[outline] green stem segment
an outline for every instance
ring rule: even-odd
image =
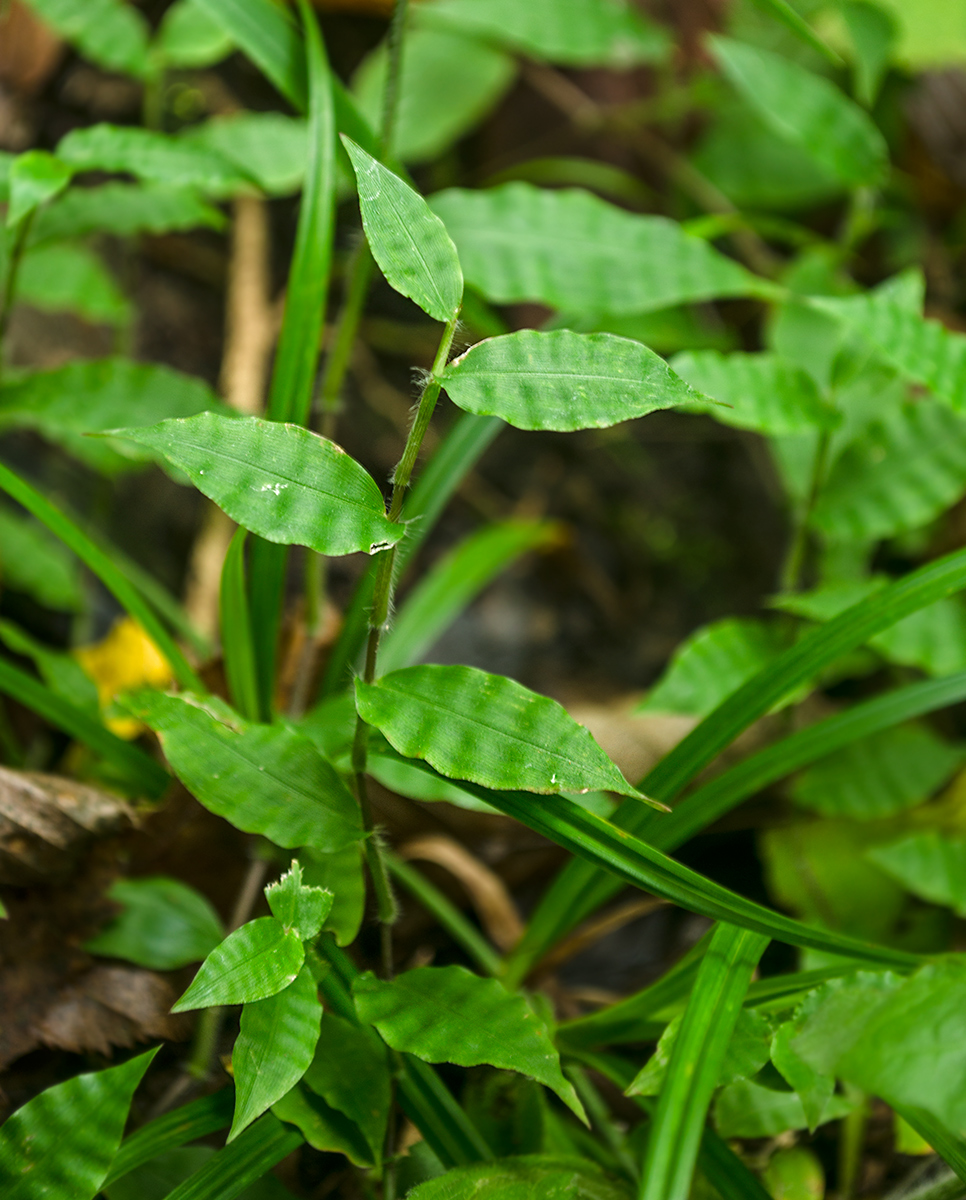
[[[17,277],[33,221],[34,214],[30,213],[22,221],[14,237],[13,245],[10,252],[0,300],[0,374],[3,367],[3,347],[15,295]]]
[[[802,576],[808,544],[809,525],[824,481],[829,454],[831,439],[829,430],[823,430],[820,434],[816,447],[808,493],[804,506],[797,520],[791,546],[782,571],[782,591],[798,591],[802,584]]]

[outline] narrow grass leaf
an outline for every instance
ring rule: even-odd
[[[231,1143],[242,1131],[296,1085],[312,1061],[318,1039],[322,1013],[315,980],[309,968],[303,965],[293,982],[276,994],[259,1000],[245,1003],[240,1020],[240,1032],[232,1052],[232,1065],[236,1088],[235,1114],[227,1140]]]
[[[801,146],[823,167],[848,186],[875,186],[883,181],[888,163],[888,150],[884,138],[868,115],[828,80],[775,53],[728,38],[715,36],[710,39],[711,47],[728,79],[776,133]]]
[[[382,494],[372,477],[338,446],[302,427],[250,417],[240,418],[205,412],[197,417],[168,421],[146,428],[115,430],[113,434],[130,439],[158,453],[189,476],[194,484],[237,522],[271,542],[302,545],[332,556],[360,551],[371,553],[399,540],[404,530],[386,519]]]
[[[315,1056],[305,1075],[304,1082],[306,1087],[356,1124],[366,1139],[373,1163],[381,1163],[392,1096],[392,1079],[386,1046],[371,1028],[353,1023],[332,1013],[327,1013],[323,1021]]]
[[[193,0],[197,7],[220,25],[236,44],[282,94],[299,109],[305,109],[308,92],[305,53],[298,29],[287,10],[269,0]]]
[[[4,508],[0,510],[0,579],[5,589],[24,592],[43,606],[60,611],[77,612],[85,607],[85,598],[78,561],[63,544],[50,535],[40,523],[14,514],[11,510]]]
[[[279,1162],[303,1144],[304,1138],[293,1128],[284,1124],[271,1114],[265,1114],[234,1141],[220,1150],[192,1176],[170,1193],[166,1200],[234,1200],[242,1194],[247,1187],[263,1177]]]
[[[223,1088],[216,1092],[181,1106],[143,1125],[123,1140],[112,1162],[109,1173],[103,1182],[105,1187],[168,1151],[228,1127],[231,1120],[233,1105],[232,1088]]]
[[[6,1200],[56,1200],[69,1196],[73,1200],[92,1200],[102,1187],[122,1137],[133,1094],[158,1050],[154,1049],[108,1070],[80,1075],[49,1088],[15,1112],[0,1127],[0,1182]],[[97,1121],[90,1120],[92,1113],[97,1113]]]
[[[632,1193],[626,1184],[610,1176],[599,1166],[587,1158],[546,1155],[522,1155],[450,1170],[445,1175],[420,1183],[407,1194],[413,1200],[473,1200],[481,1195],[504,1196],[509,1198],[551,1197],[555,1200],[629,1200]]]
[[[399,177],[347,138],[342,138],[355,170],[364,230],[374,257],[387,280],[395,290],[410,298],[431,316],[442,322],[450,322],[458,313],[462,299],[463,279],[456,249],[439,217],[434,214],[424,199]]]
[[[264,890],[271,912],[287,930],[291,929],[304,941],[312,941],[317,937],[332,907],[333,894],[320,888],[303,884],[301,866],[297,860],[293,860],[290,870]]]
[[[517,182],[481,191],[451,189],[431,197],[431,208],[441,217],[458,250],[465,278],[489,300],[501,304],[533,300],[570,313],[635,313],[718,297],[771,294],[775,288],[716,251],[706,241],[687,235],[677,223],[666,218],[631,214],[580,189],[551,190]]]
[[[702,961],[671,1055],[648,1142],[643,1171],[642,1200],[687,1200],[706,1116],[753,972],[768,943],[767,937],[728,925],[719,926]]]
[[[224,667],[230,699],[239,712],[248,720],[257,721],[260,715],[260,701],[244,557],[247,530],[239,528],[233,535],[223,562],[219,592],[219,615]]]
[[[548,1030],[522,996],[509,994],[497,980],[480,978],[459,965],[439,968],[426,967],[407,972],[390,983],[379,981],[370,972],[356,978],[352,988],[360,1020],[375,1027],[386,1042],[395,1050],[408,1052],[427,1062],[452,1062],[462,1066],[490,1065],[523,1073],[551,1088],[581,1120],[587,1119],[571,1083],[563,1076]]]
[[[896,1105],[894,1111],[913,1128],[920,1138],[938,1154],[955,1173],[962,1182],[966,1185],[966,1139],[951,1131],[929,1111],[923,1108],[909,1105]]]
[[[471,779],[487,787],[518,788],[552,794],[562,791],[608,790],[641,798],[583,727],[573,720],[558,703],[525,688],[508,678],[469,667],[430,665],[404,668],[369,684],[356,680],[357,708],[363,720],[381,731],[399,752],[411,758],[424,758],[448,778]]]
[[[8,171],[8,204],[6,216],[7,229],[15,227],[26,217],[55,197],[67,187],[73,174],[71,168],[45,150],[30,150],[14,158]]]
[[[949,907],[960,917],[966,917],[966,838],[952,836],[934,829],[916,832],[895,841],[873,847],[866,851],[866,857],[915,895],[929,902]]]
[[[146,878],[117,880],[108,891],[107,896],[122,908],[121,913],[97,935],[84,944],[89,953],[118,958],[155,970],[173,970],[204,959],[224,938],[225,932],[221,920],[208,900],[194,889],[174,878],[159,876]]]
[[[288,987],[300,972],[304,959],[304,948],[296,932],[287,929],[273,917],[261,917],[249,922],[227,936],[205,959],[188,989],[173,1007],[173,1013],[220,1005],[246,1003],[271,997]]]
[[[606,427],[655,411],[701,398],[673,372],[662,358],[639,342],[605,333],[580,334],[565,330],[546,332],[523,330],[480,342],[450,364],[442,375],[445,389],[456,405],[475,414],[497,416],[518,428],[563,431]]]
[[[203,706],[203,702],[189,696],[174,696],[143,690],[126,698],[125,709],[155,730],[174,772],[205,807],[247,832],[259,833],[284,847],[314,846],[324,851],[342,849],[363,837],[358,805],[336,772],[307,738],[287,726],[249,724],[233,717],[230,710]]]

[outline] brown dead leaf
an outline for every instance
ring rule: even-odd
[[[0,17],[0,81],[16,92],[32,94],[40,90],[57,67],[63,51],[63,41],[20,0],[12,0]]]

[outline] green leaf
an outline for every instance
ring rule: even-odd
[[[306,846],[299,850],[299,855],[306,884],[333,892],[334,901],[322,928],[333,933],[339,946],[350,945],[355,939],[363,919],[365,900],[365,882],[359,845],[354,842],[341,850],[325,853]]]
[[[71,1200],[92,1200],[102,1187],[121,1139],[134,1092],[158,1050],[152,1050],[113,1068],[90,1074],[80,1075],[45,1090],[11,1115],[0,1128],[0,1180],[6,1200],[57,1200],[69,1196]]]
[[[276,919],[288,930],[293,929],[303,941],[311,941],[317,937],[332,907],[333,895],[322,888],[303,885],[301,867],[298,861],[293,859],[290,869],[277,881],[266,888],[265,893],[271,910]]]
[[[54,198],[67,187],[73,174],[72,170],[57,158],[44,150],[31,150],[14,158],[8,171],[8,206],[5,225],[10,229],[20,224],[23,219]]]
[[[580,1200],[629,1200],[630,1193],[626,1186],[607,1175],[600,1167],[588,1159],[538,1155],[524,1155],[454,1169],[441,1176],[421,1183],[408,1193],[409,1200],[473,1200],[480,1196],[499,1196],[503,1200]]]
[[[110,1171],[104,1182],[106,1186],[171,1149],[225,1128],[230,1124],[233,1105],[232,1089],[224,1088],[216,1092],[191,1102],[150,1121],[125,1138],[113,1160]]]
[[[392,627],[380,642],[379,669],[383,674],[409,665],[421,657],[454,620],[497,575],[528,551],[548,548],[560,538],[560,527],[550,522],[511,520],[486,526],[468,537],[434,565],[406,598],[394,620]]]
[[[204,959],[225,936],[221,920],[206,898],[194,889],[176,879],[159,876],[149,878],[117,880],[109,889],[108,896],[123,908],[121,914],[84,946],[89,953],[124,959],[142,966],[159,970],[172,970]]]
[[[0,428],[32,428],[95,469],[113,475],[152,461],[152,454],[125,442],[85,436],[137,420],[149,426],[167,418],[186,417],[208,410],[222,408],[211,389],[199,379],[158,364],[136,363],[122,357],[97,360],[78,360],[53,370],[33,373],[0,389]]]
[[[327,1013],[323,1022],[314,1060],[305,1075],[304,1084],[330,1107],[343,1114],[358,1126],[368,1145],[373,1164],[381,1163],[392,1096],[392,1081],[386,1046],[371,1028],[354,1024],[334,1014]]]
[[[73,187],[37,214],[30,231],[30,244],[80,237],[107,231],[118,237],[132,236],[138,233],[157,234],[203,227],[220,230],[226,226],[226,218],[220,210],[206,203],[188,188],[178,188],[159,183],[140,184],[111,182],[91,187]]]
[[[861,820],[872,820],[902,812],[926,799],[945,783],[963,762],[964,751],[947,743],[923,725],[906,725],[862,739],[816,763],[798,777],[790,789],[791,796],[799,806],[830,817],[841,816]]]
[[[515,333],[482,341],[448,365],[443,374],[443,386],[459,408],[482,415],[496,415],[518,428],[562,431],[606,427],[661,409],[701,398],[670,370],[665,361],[639,342],[606,334],[580,334],[565,330],[546,332],[524,329]]]
[[[71,311],[90,321],[121,325],[130,319],[130,305],[99,256],[85,246],[68,243],[47,243],[28,250],[21,262],[16,281],[16,300],[46,311]]]
[[[241,1014],[240,1032],[232,1053],[232,1064],[236,1087],[236,1107],[228,1142],[232,1141],[253,1121],[296,1085],[312,1061],[319,1035],[322,1011],[317,992],[317,985],[309,968],[303,965],[293,982],[276,994],[245,1004]]]
[[[273,1105],[273,1114],[280,1119],[297,1127],[307,1143],[315,1149],[324,1152],[343,1153],[354,1166],[366,1168],[374,1166],[372,1152],[358,1127],[341,1112],[331,1107],[321,1097],[298,1085]]]
[[[0,580],[5,589],[25,592],[42,605],[55,610],[77,612],[85,607],[86,600],[77,559],[39,523],[16,515],[6,507],[0,510]]]
[[[821,988],[808,995],[795,1012],[792,1019],[783,1023],[776,1031],[771,1046],[771,1058],[778,1071],[799,1096],[810,1132],[814,1131],[822,1122],[826,1110],[835,1089],[835,1080],[833,1076],[817,1070],[797,1053],[791,1044],[811,1015],[821,1003]]]
[[[173,770],[203,805],[247,832],[260,833],[282,846],[295,847],[310,845],[325,851],[342,849],[364,836],[357,803],[333,768],[304,736],[285,726],[249,724],[233,717],[227,706],[204,708],[203,702],[187,695],[173,696],[143,690],[126,698],[124,708],[156,731]]]
[[[407,972],[390,983],[377,980],[370,972],[357,977],[352,988],[360,1020],[375,1026],[384,1040],[395,1050],[408,1052],[427,1062],[452,1062],[462,1066],[487,1064],[528,1075],[550,1088],[584,1121],[584,1110],[571,1084],[561,1073],[559,1059],[547,1029],[522,996],[509,994],[495,979],[484,979],[457,965],[439,968],[426,967]]]
[[[698,630],[687,638],[675,651],[667,669],[636,711],[641,712],[670,713],[703,717],[717,708],[721,702],[758,673],[781,652],[782,641],[778,630],[759,620],[747,618],[725,618]]]
[[[526,4],[518,4],[511,0],[437,0],[422,17],[434,26],[449,27],[484,40],[496,42],[532,58],[572,66],[608,66],[625,69],[636,63],[651,62],[664,57],[670,47],[670,39],[664,29],[650,23],[626,0],[531,0]]]
[[[748,1078],[756,1074],[768,1061],[772,1029],[767,1019],[754,1009],[741,1007],[715,1082],[717,1086],[723,1086],[742,1078]],[[680,1033],[684,1014],[680,1013],[665,1026],[654,1053],[623,1091],[629,1096],[657,1096],[664,1084],[671,1055]],[[693,983],[694,971],[688,975],[689,982]]]
[[[766,937],[727,925],[718,926],[702,961],[670,1058],[649,1137],[643,1169],[642,1200],[660,1200],[689,1194],[708,1107],[718,1081],[746,992],[757,963],[769,942]]]
[[[634,215],[579,189],[549,190],[518,182],[483,191],[449,190],[434,195],[430,202],[456,244],[466,281],[491,301],[502,304],[534,300],[565,312],[618,314],[648,311],[722,296],[771,295],[775,288],[717,252],[705,241],[685,234],[678,223],[661,217]]]
[[[227,936],[205,959],[188,989],[171,1010],[177,1012],[220,1005],[247,1003],[274,996],[289,986],[301,970],[305,955],[302,943],[295,931],[287,929],[273,917],[261,917],[249,922]]]
[[[769,51],[719,36],[710,38],[712,48],[729,81],[777,134],[806,149],[820,165],[848,186],[874,186],[882,182],[888,165],[888,151],[884,138],[868,115],[828,80],[791,61]]]
[[[270,1114],[266,1114],[234,1141],[220,1150],[193,1175],[168,1195],[167,1200],[244,1200],[244,1189],[259,1180],[279,1162],[303,1144],[303,1138],[293,1129],[287,1127]],[[275,1197],[267,1198],[263,1195],[256,1200],[282,1200]]]
[[[801,1100],[796,1092],[776,1090],[750,1080],[739,1080],[725,1088],[718,1094],[713,1107],[714,1125],[723,1138],[747,1137],[754,1138],[776,1136],[787,1131],[807,1128],[808,1122]],[[833,1096],[823,1114],[825,1122],[843,1116],[853,1107],[844,1097]]]
[[[562,791],[608,790],[641,798],[583,727],[577,724],[557,702],[527,689],[507,678],[464,666],[429,665],[406,668],[380,678],[371,684],[356,680],[357,708],[363,720],[381,731],[399,752],[411,758],[424,758],[447,777],[473,780],[487,787],[516,788],[552,794]]]
[[[497,103],[513,81],[517,69],[512,58],[490,42],[449,30],[432,28],[417,9],[406,35],[399,82],[399,99],[391,149],[404,162],[420,162],[435,159],[462,136],[478,124]],[[384,42],[365,59],[352,78],[352,91],[362,115],[374,129],[379,128],[388,69],[388,50]],[[343,126],[346,133],[359,143],[357,133]],[[369,153],[376,153],[376,146],[369,146]],[[446,103],[438,102],[441,95],[446,97]]]
[[[188,69],[209,66],[222,60],[233,50],[233,42],[222,26],[193,0],[176,0],[165,13],[152,48],[155,54],[160,56],[167,66]]]
[[[148,52],[149,28],[145,19],[137,10],[123,0],[30,0],[31,7],[60,35],[77,47],[83,56],[101,67],[142,78],[147,74],[149,65]]]
[[[925,830],[883,845],[874,846],[866,851],[866,857],[916,896],[931,902],[952,908],[958,916],[966,917],[966,839],[949,836],[937,830]]]
[[[219,615],[224,667],[230,700],[246,719],[257,721],[260,715],[260,704],[244,555],[248,531],[239,527],[232,536],[222,567],[219,592]]]
[[[829,47],[787,0],[752,0],[758,8],[783,24],[801,39],[834,65],[841,66],[841,60],[836,52]]]
[[[185,419],[167,420],[151,427],[114,429],[111,435],[127,438],[159,454],[188,475],[193,483],[238,523],[271,542],[302,545],[331,556],[361,551],[373,553],[399,540],[405,530],[386,519],[382,494],[369,473],[335,444],[299,426],[252,417],[231,417],[209,412]]]
[[[866,0],[850,0],[842,6],[841,11],[851,39],[855,57],[853,65],[855,92],[861,102],[871,109],[876,100],[898,40],[899,27],[895,17],[880,5]]]
[[[229,195],[251,184],[248,175],[209,150],[194,146],[190,142],[147,129],[102,123],[73,130],[58,142],[57,157],[77,171],[101,171],[132,175],[146,181],[177,188],[191,188],[215,196]]]
[[[69,654],[52,650],[49,645],[39,641],[11,622],[0,620],[0,638],[9,649],[32,659],[38,673],[52,692],[77,708],[100,720],[100,707],[96,683],[84,672],[79,662]]]
[[[179,137],[193,146],[208,149],[252,178],[265,193],[271,196],[292,194],[298,191],[306,177],[309,148],[309,132],[306,120],[275,112],[239,112],[208,120],[185,131]]]
[[[456,249],[441,220],[432,211],[424,199],[395,174],[347,138],[342,137],[356,175],[363,225],[373,256],[387,280],[395,290],[410,298],[431,316],[443,323],[456,318],[462,300],[463,278]]]
[[[716,400],[718,404],[696,403],[695,407],[724,424],[769,435],[793,434],[834,428],[838,421],[837,413],[825,402],[811,377],[775,355],[735,353],[723,355],[712,350],[679,353],[669,363],[673,371],[698,392]]]
[[[207,1163],[216,1151],[211,1145],[177,1147],[134,1170],[125,1177],[105,1188],[104,1193],[108,1200],[165,1200],[172,1190]]]

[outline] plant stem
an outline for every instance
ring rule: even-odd
[[[366,240],[362,238],[350,259],[344,304],[338,318],[331,347],[328,354],[320,388],[320,405],[322,413],[321,430],[322,436],[333,439],[335,435],[340,397],[373,273],[374,262]]]
[[[781,590],[785,592],[798,591],[802,585],[802,574],[804,566],[809,534],[809,525],[824,479],[829,452],[831,437],[829,430],[823,430],[819,435],[814,457],[808,495],[804,506],[798,516],[791,544],[782,570],[781,583]]]
[[[839,1143],[838,1183],[837,1194],[840,1200],[851,1200],[855,1193],[861,1166],[863,1146],[868,1116],[868,1102],[865,1094],[855,1088],[847,1086],[846,1093],[856,1103],[856,1107],[844,1117],[840,1126]]]
[[[384,161],[391,147],[398,111],[403,46],[405,27],[408,10],[408,0],[397,0],[388,36],[388,63],[380,133],[381,157]]]
[[[0,301],[0,378],[2,378],[3,362],[3,346],[9,323],[16,287],[17,277],[29,234],[33,221],[34,213],[32,212],[23,219],[15,235],[12,247],[10,251]]]

